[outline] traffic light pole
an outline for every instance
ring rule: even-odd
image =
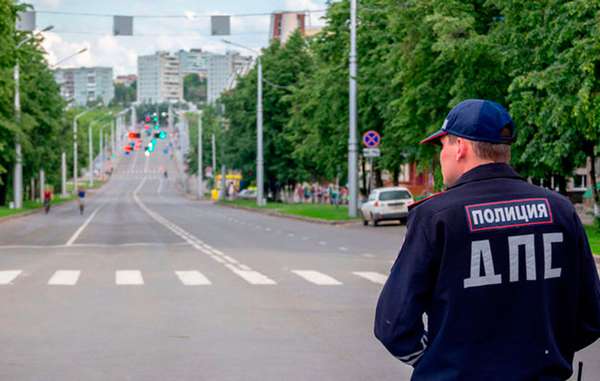
[[[67,177],[67,168],[66,157],[66,153],[63,151],[61,155],[61,195],[63,198],[67,197],[67,191],[66,187]]]

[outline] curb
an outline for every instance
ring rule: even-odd
[[[596,255],[593,255],[595,261],[597,266],[600,267],[600,256]]]
[[[298,216],[271,211],[245,207],[237,205],[226,204],[217,202],[213,202],[214,205],[235,209],[245,210],[259,214],[263,214],[272,216],[306,222],[328,225],[340,226],[344,226],[358,224],[362,222],[358,221],[344,221],[336,220],[332,221],[315,218],[308,217]]]

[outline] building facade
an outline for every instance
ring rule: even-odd
[[[207,83],[207,102],[212,105],[221,95],[225,91],[231,88],[235,85],[235,79],[239,75],[244,75],[252,64],[253,57],[243,56],[236,52],[230,51],[223,55],[217,54],[210,55],[208,60]]]
[[[177,52],[177,56],[180,62],[180,74],[182,78],[189,74],[197,74],[201,78],[207,78],[209,59],[212,53],[204,52],[200,49],[192,49],[189,51],[181,50]]]
[[[171,55],[167,52],[160,51],[152,55],[138,56],[138,69],[137,98],[138,102],[155,103],[183,101],[183,82],[180,73],[180,62],[177,55]]]
[[[293,32],[299,29],[304,36],[306,29],[306,13],[288,12],[275,12],[271,14],[270,30],[270,40],[276,39],[280,40],[283,45]]]
[[[114,84],[121,84],[127,86],[131,86],[136,80],[137,82],[137,75],[133,74],[128,74],[130,75],[121,75],[116,77],[114,82],[116,83]]]
[[[103,104],[108,105],[114,97],[113,69],[109,67],[90,67],[88,68],[83,67],[79,68],[59,69],[54,71],[54,76],[55,80],[60,87],[62,96],[66,101],[71,101],[78,106],[84,106],[91,102],[101,100]]]

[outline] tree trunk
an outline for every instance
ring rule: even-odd
[[[365,161],[366,161],[364,157],[361,157],[361,164],[363,177],[362,175],[362,190],[358,193],[365,194],[367,193],[367,177],[366,166]],[[359,197],[360,199],[360,194]]]
[[[395,164],[392,175],[393,177],[393,184],[394,186],[398,186],[399,184],[400,166]]]
[[[594,148],[592,147],[589,153],[589,156],[591,160],[590,173],[593,198],[594,218],[598,227],[600,222],[598,210],[598,205],[600,202],[600,193],[596,186],[596,178],[595,157]]]

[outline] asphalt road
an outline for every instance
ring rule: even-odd
[[[111,181],[86,201],[86,213],[80,217],[75,203],[54,207],[48,215],[36,214],[0,223],[0,333],[0,380],[403,380],[408,380],[412,369],[395,360],[373,337],[372,329],[375,304],[383,282],[403,240],[405,229],[399,226],[365,227],[357,225],[335,227],[267,216],[187,199],[176,188],[174,164],[158,148],[152,158],[141,156],[121,159]],[[584,362],[585,380],[600,380],[600,342],[578,355]],[[159,172],[163,165],[169,169],[169,179],[164,179]]]

